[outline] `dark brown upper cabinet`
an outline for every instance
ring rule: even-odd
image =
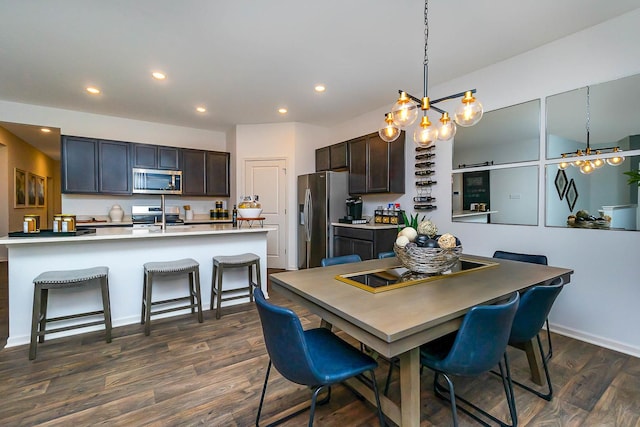
[[[382,140],[376,132],[348,141],[349,157],[349,194],[393,193],[405,193],[405,164],[404,157],[405,135],[404,131],[395,142],[388,143]]]
[[[174,170],[179,170],[180,166],[180,149],[176,147],[160,146],[148,144],[143,144],[135,143],[133,146],[133,167],[151,169]]]
[[[229,178],[230,168],[230,157],[229,153],[189,149],[182,149],[182,156],[183,188],[183,195],[202,196],[213,196],[228,197],[230,192]]]
[[[316,150],[316,172],[331,170],[336,171],[343,171],[348,169],[348,146],[346,141],[329,146],[320,148]]]
[[[125,142],[103,140],[70,136],[63,136],[61,147],[62,193],[70,193],[131,194],[132,187],[131,182],[131,157],[130,144]]]

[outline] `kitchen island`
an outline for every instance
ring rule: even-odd
[[[184,258],[192,258],[199,262],[203,310],[208,310],[211,292],[212,256],[229,255],[251,252],[259,256],[261,260],[262,288],[266,295],[267,233],[274,228],[232,228],[230,224],[192,225],[171,226],[163,231],[136,230],[130,227],[108,227],[96,229],[95,233],[75,236],[35,237],[1,237],[0,244],[8,247],[9,291],[9,333],[7,347],[29,343],[33,295],[33,279],[43,271],[77,269],[98,266],[109,266],[109,282],[112,318],[114,327],[140,322],[143,280],[143,264],[152,261],[166,261]],[[90,288],[85,290],[75,290],[65,295],[64,302],[53,293],[48,307],[48,318],[73,312],[100,310],[102,305],[99,292]],[[154,300],[167,299],[185,295],[187,287],[186,279],[165,279],[166,283],[176,281],[178,286],[167,286],[162,282],[154,288]],[[224,289],[246,288],[247,274],[245,269],[225,270]],[[50,338],[101,329],[97,326],[51,334]],[[189,309],[157,316],[156,318],[187,313]],[[249,299],[238,299],[236,303],[245,302]]]

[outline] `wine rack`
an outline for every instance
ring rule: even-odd
[[[415,175],[416,179],[415,183],[417,195],[413,198],[414,206],[413,204],[414,211],[430,211],[436,209],[435,199],[432,195],[432,186],[437,183],[432,177],[435,173],[435,154],[433,151],[436,146],[432,145],[428,147],[415,147]]]

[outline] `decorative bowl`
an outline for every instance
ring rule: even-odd
[[[262,208],[238,208],[237,211],[238,211],[238,215],[243,218],[258,218],[262,211]]]
[[[415,273],[419,273],[440,274],[450,269],[457,263],[462,252],[462,246],[459,245],[449,249],[419,247],[414,244],[410,243],[402,248],[394,244],[394,251],[404,267]]]

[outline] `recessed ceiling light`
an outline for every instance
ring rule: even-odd
[[[50,129],[46,128],[41,128],[41,130],[40,128],[41,132],[46,133],[50,133],[51,131]]]
[[[207,111],[205,107],[201,106],[197,107],[196,106],[196,111],[200,113],[205,113]]]
[[[101,92],[98,88],[94,87],[87,87],[86,90],[89,93],[95,95],[100,94]]]
[[[316,92],[318,92],[320,93],[325,91],[326,89],[325,85],[321,84],[317,84],[314,88]]]
[[[152,77],[157,80],[162,80],[166,79],[167,75],[162,72],[157,71],[152,73]]]
[[[287,108],[279,108],[278,111],[281,114],[286,114],[288,112]]]

